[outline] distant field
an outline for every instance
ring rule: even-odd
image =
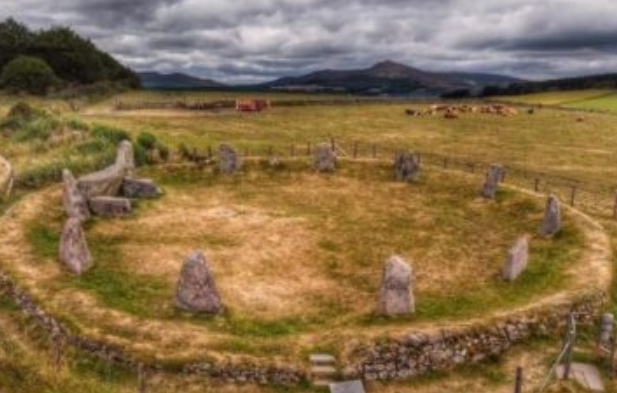
[[[617,113],[617,91],[613,90],[580,90],[582,91],[560,92],[550,92],[518,96],[499,97],[500,100],[526,104],[536,104],[556,106],[560,106],[570,108],[599,110],[613,112]]]

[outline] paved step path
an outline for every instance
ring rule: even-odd
[[[571,377],[587,390],[595,392],[604,392],[605,388],[599,372],[596,366],[589,364],[572,362],[570,373]],[[557,375],[560,379],[563,379],[564,371],[564,365],[559,365],[556,371]]]
[[[321,387],[328,387],[333,381],[338,371],[336,367],[336,360],[333,355],[325,354],[313,354],[309,356],[311,377],[312,379],[313,385]]]

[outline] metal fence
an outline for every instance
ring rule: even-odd
[[[513,165],[503,164],[504,170],[504,182],[536,192],[555,194],[562,201],[574,207],[603,218],[617,219],[617,185],[596,183],[529,169]],[[392,161],[396,153],[408,148],[374,143],[349,142],[332,138],[328,141],[341,159],[362,160]],[[452,156],[410,149],[418,155],[422,166],[454,171],[458,171],[483,177],[491,163],[458,156]],[[248,146],[238,147],[239,153],[246,157],[263,158],[275,155],[280,158],[307,158],[312,155],[314,148],[318,142],[310,142],[271,145],[255,147]],[[209,146],[200,148],[181,146],[180,151],[181,155],[190,161],[201,162],[212,159],[215,154],[215,147]]]

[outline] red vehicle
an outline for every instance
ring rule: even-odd
[[[258,112],[262,111],[271,107],[270,100],[262,99],[236,99],[236,110],[242,112]]]

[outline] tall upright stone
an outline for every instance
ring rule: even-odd
[[[506,261],[502,273],[502,278],[507,281],[513,281],[526,269],[529,257],[529,242],[527,236],[521,236],[516,241],[514,245],[509,249]]]
[[[79,274],[83,273],[93,266],[93,260],[87,245],[84,233],[82,227],[82,221],[78,218],[71,217],[67,220],[62,231],[59,249],[59,258],[72,273]]]
[[[546,203],[543,220],[541,225],[540,232],[541,235],[547,237],[551,237],[558,233],[561,229],[561,212],[560,203],[557,197],[552,194],[548,196]]]
[[[399,256],[393,256],[388,258],[384,265],[380,290],[376,311],[378,315],[388,316],[392,316],[408,314],[415,312],[415,302],[412,287],[412,267]]]
[[[314,152],[314,166],[317,171],[322,172],[334,172],[336,165],[336,155],[331,145],[327,143],[321,143],[316,146]]]
[[[419,157],[415,154],[406,150],[405,152],[400,152],[396,154],[394,162],[394,169],[395,175],[397,180],[402,181],[409,182],[413,182],[417,181],[419,174],[420,168]]]
[[[1,154],[0,157],[0,202],[9,198],[11,193],[14,181],[14,172],[12,166],[9,161],[5,159]]]
[[[237,152],[231,145],[225,144],[221,144],[218,148],[219,165],[219,169],[221,173],[226,174],[233,174],[241,168],[242,164],[242,160],[240,156]]]
[[[207,260],[201,251],[195,250],[188,256],[183,265],[177,285],[175,301],[177,307],[190,312],[214,314],[220,313],[223,309],[223,305],[217,289],[212,275],[209,269]]]
[[[86,220],[90,217],[90,213],[87,200],[77,186],[77,181],[68,169],[64,169],[62,174],[64,186],[63,195],[63,202],[66,214],[70,218],[77,218],[81,220]]]
[[[133,177],[135,174],[135,164],[133,147],[130,141],[125,140],[120,143],[118,148],[116,158],[115,165],[123,171],[125,177]]]
[[[604,313],[600,318],[599,330],[598,335],[598,345],[608,347],[610,344],[611,340],[614,336],[614,331],[615,319],[613,314],[609,313]]]
[[[497,190],[503,176],[503,167],[498,164],[491,164],[487,170],[484,183],[481,190],[481,196],[487,199],[494,199],[496,195]]]

